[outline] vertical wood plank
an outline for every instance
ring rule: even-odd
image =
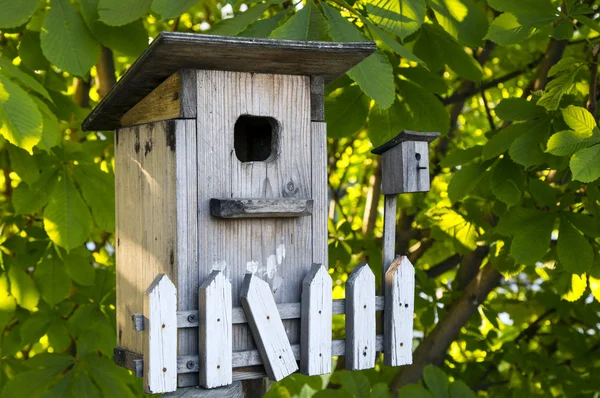
[[[412,346],[414,309],[415,277],[414,268],[407,257],[403,256],[396,259],[390,266],[385,276],[384,348],[384,363],[389,366],[399,366],[412,364]]]
[[[318,375],[331,373],[332,327],[332,281],[326,267],[320,264],[314,264],[303,282],[301,309],[301,340],[300,344],[301,372],[307,375]]]
[[[266,372],[270,379],[277,381],[296,371],[298,367],[289,341],[268,284],[252,274],[246,274],[240,294],[240,299],[256,344],[264,364]]]
[[[345,356],[347,369],[354,370],[368,369],[375,367],[376,345],[375,277],[368,264],[362,264],[356,267],[348,279],[346,285],[346,349]]]
[[[385,283],[384,279],[388,268],[394,260],[395,256],[396,226],[397,200],[397,194],[390,194],[388,195],[384,195],[384,226],[383,239],[382,256],[383,254],[382,263],[383,268],[382,271],[382,283],[385,288]]]
[[[200,384],[206,388],[213,388],[232,384],[232,307],[231,284],[224,275],[222,271],[213,271],[200,287],[199,292],[199,348],[200,370],[199,376]]]
[[[313,206],[312,225],[312,263],[322,264],[328,269],[328,214],[327,210],[328,206],[327,161],[327,140],[326,123],[316,122],[311,123],[312,189]]]
[[[177,323],[176,312],[177,308],[176,289],[174,285],[166,275],[160,273],[147,289],[144,299],[144,314],[148,321],[144,331],[146,339],[144,353],[144,390],[148,393],[161,393],[175,391],[177,387]]]
[[[323,76],[310,76],[310,89],[311,97],[310,95],[311,109],[311,120],[314,121],[320,122],[324,121],[324,89],[325,85]]]

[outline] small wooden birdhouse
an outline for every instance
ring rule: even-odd
[[[416,192],[425,192],[430,190],[429,150],[428,143],[436,139],[440,133],[402,131],[395,137],[386,143],[372,150],[372,153],[377,154],[382,156],[382,194],[394,194]]]
[[[368,266],[358,267],[349,281],[348,305],[344,300],[332,300],[327,254],[327,145],[323,106],[324,84],[340,76],[376,50],[375,43],[301,42],[177,33],[161,33],[83,123],[83,130],[115,130],[117,315],[117,347],[114,361],[144,377],[146,392],[161,393],[188,386],[219,387],[240,380],[268,377],[278,380],[299,369],[309,375],[331,372],[331,356],[350,355],[349,369],[374,367],[376,351],[384,351],[384,336],[376,336],[375,312],[383,310],[384,297],[375,297],[374,275]],[[349,312],[346,340],[331,340],[332,315]],[[412,300],[403,312],[411,315],[402,332],[412,328]],[[411,337],[403,336],[404,346],[410,357]],[[399,323],[398,311],[390,311],[391,323]],[[393,352],[400,347],[390,342],[385,349]],[[392,287],[399,272],[390,275]]]

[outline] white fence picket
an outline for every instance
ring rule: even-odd
[[[399,366],[412,364],[412,347],[414,304],[415,278],[414,267],[406,256],[402,256],[394,260],[385,275],[384,340],[384,363],[389,366]]]
[[[376,348],[376,320],[375,297],[375,277],[368,264],[363,264],[356,267],[348,279],[346,285],[346,368],[352,370],[357,370],[373,368],[375,364]]]
[[[167,276],[160,273],[150,285],[145,293],[144,302],[144,315],[147,320],[144,330],[146,340],[144,346],[144,392],[156,394],[175,391],[177,387],[177,292],[176,288]]]
[[[302,285],[301,320],[301,342],[300,346],[301,358],[301,372],[307,375],[318,375],[331,373],[332,329],[332,280],[325,266],[318,264],[313,264]]]
[[[278,381],[299,369],[297,365],[292,348],[288,339],[273,296],[267,283],[252,274],[246,274],[240,294],[240,300],[245,313],[253,336],[267,373],[270,379]]]
[[[200,385],[206,388],[214,388],[228,385],[232,383],[232,289],[230,281],[223,275],[222,271],[213,271],[199,288],[199,348],[200,370],[199,375]]]

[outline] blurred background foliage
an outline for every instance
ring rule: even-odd
[[[0,0],[0,386],[3,397],[125,397],[142,395],[140,381],[111,361],[115,340],[114,193],[113,132],[81,132],[81,121],[161,30],[302,40],[376,41],[379,51],[327,87],[326,111],[329,139],[329,246],[334,298],[344,298],[344,281],[357,263],[368,262],[380,281],[382,220],[381,165],[370,150],[405,129],[443,133],[431,146],[432,191],[398,196],[397,253],[407,255],[417,269],[414,364],[403,368],[386,368],[379,362],[375,369],[361,372],[343,371],[343,358],[336,359],[336,372],[325,377],[291,376],[272,386],[268,397],[387,397],[398,394],[402,397],[537,396],[598,397],[600,378],[592,376],[600,369],[600,252],[600,131],[597,126],[599,19],[597,0],[272,0],[264,1],[222,0]],[[343,336],[343,318],[334,319],[335,335]]]

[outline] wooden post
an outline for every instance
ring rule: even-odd
[[[376,348],[375,285],[375,277],[368,264],[362,264],[356,267],[348,279],[346,285],[346,350],[345,354],[346,362],[346,368],[350,370],[357,370],[373,368],[375,364]]]
[[[232,291],[231,284],[221,271],[213,271],[199,288],[199,348],[200,370],[199,377],[200,385],[206,388],[213,388],[232,384]]]
[[[144,314],[147,320],[144,327],[145,338],[143,363],[144,369],[144,392],[153,394],[176,391],[177,387],[177,295],[176,288],[167,276],[160,273],[149,286],[144,296]]]
[[[246,274],[240,294],[240,300],[242,305],[267,374],[270,379],[278,381],[299,369],[295,357],[269,286],[266,282],[251,274]]]
[[[383,286],[385,289],[385,275],[388,268],[395,258],[396,223],[397,201],[397,194],[389,194],[384,196],[384,228],[383,237],[382,260],[382,276]]]
[[[413,266],[407,257],[403,256],[396,259],[390,266],[385,275],[385,307],[384,330],[384,363],[389,366],[399,366],[412,364],[412,348],[414,304],[415,275]]]
[[[320,264],[314,264],[303,282],[301,313],[301,340],[300,344],[301,358],[301,372],[307,375],[318,375],[331,373],[332,329],[332,280],[326,268]]]

